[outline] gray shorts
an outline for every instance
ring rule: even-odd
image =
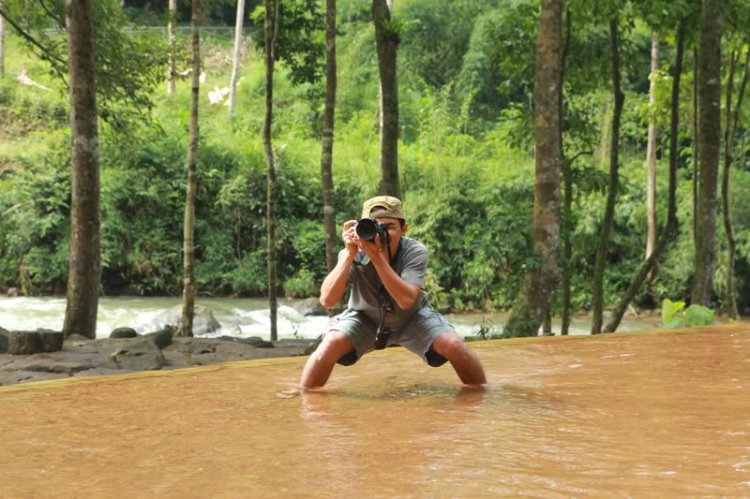
[[[444,319],[442,315],[429,306],[420,309],[404,324],[399,328],[391,330],[388,345],[400,345],[419,356],[431,366],[438,367],[444,364],[448,360],[430,349],[436,338],[446,332],[455,332],[453,326]],[[377,326],[361,312],[347,308],[343,313],[331,318],[327,327],[326,334],[331,331],[341,331],[349,338],[353,345],[355,351],[342,357],[337,363],[344,365],[352,365],[360,358],[367,353],[374,350]]]

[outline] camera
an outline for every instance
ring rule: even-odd
[[[387,224],[379,223],[376,219],[370,218],[364,218],[359,220],[358,221],[355,230],[360,239],[366,240],[371,242],[375,242],[376,235],[380,235],[380,243],[382,248],[386,249],[389,260],[390,261],[392,257],[391,252],[391,242]]]
[[[369,241],[375,241],[376,235],[380,235],[381,243],[385,243],[386,239],[389,236],[386,224],[379,223],[376,219],[370,218],[364,218],[359,220],[358,221],[356,227],[356,234],[362,239]]]

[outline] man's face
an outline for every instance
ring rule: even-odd
[[[405,235],[408,225],[406,224],[402,227],[399,219],[393,218],[377,218],[376,221],[387,226],[388,233],[389,233],[391,246],[390,251],[391,255],[395,255],[399,245],[400,239]],[[374,210],[373,215],[376,213]]]

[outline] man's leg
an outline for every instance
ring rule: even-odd
[[[329,331],[324,337],[322,342],[309,358],[304,367],[300,382],[300,388],[316,388],[324,386],[328,379],[337,361],[346,354],[351,352],[355,349],[350,339],[342,331]]]
[[[480,385],[486,383],[486,377],[482,365],[474,352],[469,348],[458,334],[452,331],[448,331],[441,334],[437,337],[432,345],[431,349],[440,355],[448,359],[459,377],[464,384],[471,385]]]

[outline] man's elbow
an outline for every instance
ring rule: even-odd
[[[332,300],[330,297],[321,295],[319,299],[320,304],[325,308],[333,308],[336,304],[338,300]]]
[[[404,310],[409,310],[414,306],[417,301],[419,297],[419,292],[413,296],[410,296],[403,298],[399,304],[400,307]]]

